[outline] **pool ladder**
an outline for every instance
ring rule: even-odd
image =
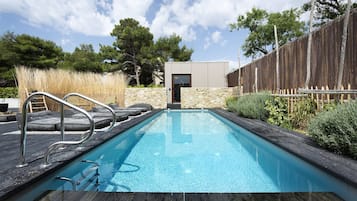
[[[83,99],[101,106],[109,110],[112,114],[113,119],[111,124],[109,128],[104,131],[105,132],[111,130],[115,124],[116,120],[115,112],[111,108],[100,102],[90,98],[78,93],[70,93],[65,96],[61,99],[49,93],[43,92],[35,92],[28,96],[28,97],[23,104],[22,109],[21,133],[20,142],[20,164],[16,165],[16,167],[24,167],[28,165],[26,161],[25,155],[26,151],[27,123],[27,118],[28,108],[31,100],[38,96],[46,97],[60,104],[61,114],[60,119],[61,117],[61,141],[58,141],[50,145],[47,149],[44,155],[44,163],[41,167],[46,167],[50,165],[49,159],[49,155],[58,147],[69,145],[78,145],[83,143],[92,137],[95,131],[95,126],[93,117],[89,113],[83,109],[76,106],[68,102],[67,99],[72,96],[76,96]],[[89,121],[89,125],[90,125],[89,129],[81,140],[75,141],[64,141],[64,105],[79,112],[83,114]]]
[[[92,186],[90,185],[94,183],[93,188],[94,186],[95,190],[99,190],[97,188],[99,185],[99,166],[100,166],[97,162],[89,160],[84,160],[80,161],[83,163],[87,163],[93,166],[91,167],[84,172],[79,173],[81,174],[79,179],[75,180],[67,177],[61,176],[56,177],[55,179],[64,181],[70,183],[73,191],[82,190],[90,190],[87,188]],[[81,187],[81,189],[78,189],[78,187]],[[89,189],[92,190],[94,189]]]

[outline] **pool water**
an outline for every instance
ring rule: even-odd
[[[112,183],[116,183],[127,186],[131,191],[144,192],[253,192],[259,189],[263,192],[276,192],[280,189],[256,161],[256,158],[252,156],[236,138],[233,130],[211,114],[204,112],[166,112],[161,115],[151,127],[147,128],[145,134],[131,151],[117,172],[112,175],[108,175]],[[112,191],[117,189],[115,185],[109,184],[99,187],[104,191]]]
[[[53,190],[73,190],[73,184],[54,178],[60,176],[67,177],[77,181],[82,178],[78,185],[79,190],[95,190],[109,192],[216,192],[220,193],[267,192],[334,192],[348,201],[357,195],[356,190],[292,155],[210,111],[200,110],[178,110],[180,111],[170,110],[159,114],[130,129],[77,160],[87,159],[94,161],[99,164],[97,171],[85,180],[83,175],[89,175],[93,165],[89,163],[78,162],[71,165],[59,172],[46,182],[45,188]]]

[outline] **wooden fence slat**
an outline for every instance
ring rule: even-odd
[[[327,103],[330,104],[330,94],[327,94]],[[329,88],[327,84],[326,86],[326,90],[329,90]]]
[[[340,97],[340,102],[343,103],[344,99],[344,94],[341,94]],[[342,90],[344,90],[344,86],[342,84],[341,89]]]
[[[348,94],[347,97],[348,102],[352,101],[351,100],[351,94]],[[348,84],[348,89],[346,90],[350,91],[351,90],[351,86],[352,85]]]
[[[356,95],[357,93],[351,93],[354,91],[350,89],[350,85],[346,90],[342,85],[341,90],[330,90],[327,84],[326,86],[322,86],[320,90],[318,86],[312,87],[310,87],[310,90],[305,90],[299,91],[302,89],[288,89],[272,90],[276,92],[271,95],[273,96],[285,98],[287,101],[287,111],[289,114],[293,113],[295,108],[297,107],[296,104],[305,97],[310,97],[316,104],[316,109],[319,111],[326,107],[326,104],[330,104],[332,100],[331,99],[331,95],[335,95],[335,99],[339,100],[342,102],[349,102],[353,99],[351,94],[352,94]]]
[[[339,62],[341,38],[342,34],[343,17],[336,19],[317,30],[313,34],[313,38],[311,54],[311,70],[312,76],[310,82],[317,86],[321,87],[327,84],[332,88],[337,85],[337,79],[338,69],[336,64]],[[280,88],[285,89],[299,87],[303,87],[306,77],[307,47],[308,37],[304,36],[279,48],[279,58]],[[241,72],[241,84],[245,86],[244,92],[254,92],[256,87],[259,90],[269,90],[276,89],[276,53],[272,52],[240,68]],[[357,36],[357,9],[354,9],[350,15],[351,19],[349,25],[349,32],[347,41],[343,82],[347,88],[346,84],[351,83],[351,89],[357,89],[357,81],[355,73],[356,65],[356,56],[355,52],[357,45],[357,41],[355,36]],[[228,86],[238,86],[238,69],[228,75]],[[259,70],[258,77],[259,83],[253,88],[255,81],[255,71],[256,66]]]
[[[321,109],[320,105],[319,94],[316,94],[316,98],[317,108],[319,111]],[[315,89],[318,90],[318,88],[316,85]]]
[[[325,94],[321,94],[321,108],[324,108]],[[325,91],[325,89],[322,85],[321,90],[324,91]]]

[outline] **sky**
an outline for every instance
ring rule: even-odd
[[[236,22],[238,16],[243,15],[254,7],[264,9],[270,12],[279,12],[287,9],[299,7],[308,0],[271,0],[267,1],[259,0],[0,0],[0,35],[8,31],[18,34],[26,34],[53,41],[66,52],[71,52],[81,44],[92,44],[97,52],[100,44],[105,45],[112,45],[115,39],[109,35],[115,24],[118,24],[120,19],[129,18],[134,18],[142,25],[149,28],[155,40],[160,37],[175,34],[181,36],[183,40],[181,44],[193,49],[192,61],[229,61],[231,70],[238,68],[238,54],[241,65],[249,63],[252,59],[243,57],[241,47],[249,33],[248,30],[230,31],[229,24]],[[308,19],[304,13],[301,20]]]

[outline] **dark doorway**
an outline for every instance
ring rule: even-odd
[[[181,102],[181,93],[180,88],[183,87],[191,87],[191,74],[173,74],[172,77],[172,102],[176,103]]]

